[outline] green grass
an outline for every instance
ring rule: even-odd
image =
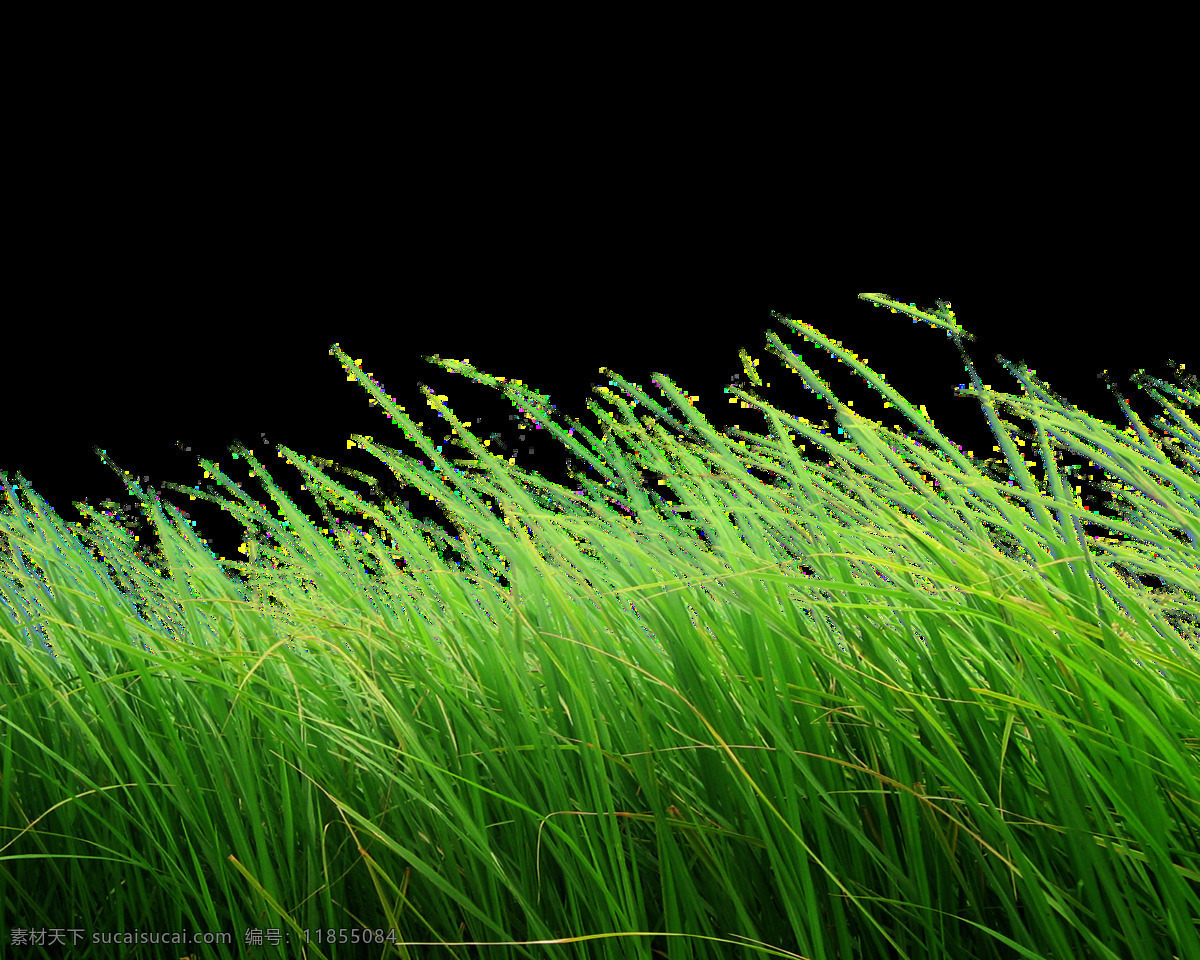
[[[573,492],[494,456],[427,387],[424,396],[471,459],[454,462],[337,347],[332,352],[422,452],[421,461],[355,436],[355,441],[438,504],[462,533],[456,540],[364,500],[284,447],[326,520],[317,527],[281,492],[249,450],[236,450],[273,499],[273,516],[206,460],[247,532],[248,563],[219,563],[169,503],[137,493],[156,529],[159,552],[139,557],[127,532],[93,511],[87,529],[65,525],[31,490],[8,487],[1,517],[0,624],[0,905],[7,928],[231,932],[234,946],[77,946],[69,957],[354,956],[536,958],[729,957],[1200,960],[1200,664],[1194,627],[1200,585],[1197,427],[1181,408],[1200,404],[1200,392],[1151,381],[1170,419],[1154,437],[1133,413],[1124,431],[1061,404],[1022,367],[1023,397],[985,390],[961,345],[968,336],[944,305],[931,315],[869,294],[863,298],[944,330],[963,356],[1003,458],[1001,469],[959,449],[854,356],[806,325],[779,320],[850,367],[923,432],[920,441],[857,415],[773,332],[766,347],[833,407],[843,440],[732,386],[738,409],[762,416],[770,432],[719,434],[664,375],[660,402],[611,372],[601,438],[579,424],[563,430],[537,394],[454,361],[432,361],[499,389],[540,431],[549,431],[590,469]],[[1085,509],[1063,451],[1085,458],[1110,484],[1123,520]],[[242,949],[246,929],[279,931],[288,948]],[[332,507],[360,512],[375,532],[333,523]],[[368,947],[348,940],[366,928],[395,934]],[[1149,591],[1133,574],[1155,574],[1174,591]],[[1106,525],[1114,537],[1085,536],[1084,521]],[[347,943],[320,942],[315,931],[333,928]]]

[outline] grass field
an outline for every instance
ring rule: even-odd
[[[869,294],[862,296],[944,332],[963,355],[1002,459],[989,463],[959,449],[862,362],[812,328],[780,316],[788,330],[836,356],[922,432],[918,439],[857,415],[773,332],[765,348],[834,409],[842,439],[733,386],[739,409],[762,415],[767,433],[718,432],[668,378],[657,375],[658,398],[610,372],[600,436],[576,422],[565,429],[530,389],[436,357],[438,365],[496,387],[537,430],[551,432],[583,466],[577,490],[551,483],[497,456],[429,389],[423,391],[465,459],[451,459],[335,345],[332,352],[421,451],[420,460],[355,436],[354,440],[439,505],[461,535],[418,527],[403,510],[371,506],[287,447],[278,456],[303,474],[325,523],[310,521],[247,450],[237,451],[276,505],[270,513],[206,460],[227,496],[176,486],[179,493],[223,501],[247,529],[245,563],[218,562],[170,503],[138,494],[159,536],[154,556],[137,555],[130,534],[93,510],[87,527],[65,525],[33,491],[7,481],[0,515],[0,902],[5,956],[647,958],[799,957],[836,960],[1200,960],[1200,662],[1196,629],[1200,584],[1200,432],[1187,414],[1200,392],[1144,378],[1170,419],[1119,429],[1063,404],[1020,367],[1021,397],[984,389],[962,344],[970,338],[945,305],[931,314]],[[1086,509],[1064,454],[1084,458],[1113,495],[1118,517]],[[23,930],[76,927],[87,940],[60,952],[18,947]],[[229,933],[232,945],[146,941],[175,931]],[[90,941],[114,930],[134,935],[122,947]],[[1153,574],[1172,589],[1152,592],[1134,574]],[[334,508],[362,516],[363,528],[335,521]]]

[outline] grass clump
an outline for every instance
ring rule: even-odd
[[[1005,469],[964,454],[857,358],[803,323],[780,321],[849,366],[922,431],[910,437],[858,416],[773,332],[766,347],[834,408],[844,441],[736,386],[729,393],[768,423],[768,434],[718,433],[666,376],[656,376],[663,403],[611,373],[602,433],[556,423],[544,397],[455,361],[433,362],[499,388],[536,429],[549,431],[589,468],[572,491],[493,455],[428,387],[422,391],[471,459],[453,462],[335,345],[331,351],[423,453],[421,461],[357,436],[354,440],[441,507],[460,535],[418,525],[395,505],[371,506],[290,448],[278,452],[301,472],[327,523],[319,529],[278,488],[249,450],[238,449],[279,510],[273,517],[211,463],[203,464],[231,493],[220,501],[246,526],[250,562],[222,566],[163,499],[139,496],[162,545],[153,562],[134,555],[128,534],[94,512],[87,530],[70,529],[30,490],[9,487],[1,516],[0,617],[0,906],[12,929],[82,928],[73,956],[116,955],[92,934],[140,931],[118,951],[125,956],[225,957],[256,938],[298,956],[693,958],[747,956],[935,960],[1200,958],[1200,741],[1197,736],[1200,491],[1194,455],[1200,432],[1182,408],[1200,403],[1200,392],[1148,381],[1171,418],[1154,437],[1121,400],[1132,428],[1123,432],[1063,404],[1021,367],[1022,397],[984,390],[961,343],[969,337],[944,305],[931,314],[867,293],[864,299],[945,330],[965,359]],[[1069,450],[1114,482],[1124,519],[1086,511],[1058,457]],[[232,934],[231,945],[148,939],[165,930]],[[333,509],[352,509],[375,523],[375,534],[334,520]],[[1037,480],[1014,440],[1028,438],[1046,474]],[[1083,523],[1101,524],[1122,539],[1088,537]],[[827,466],[802,455],[810,443],[832,455]],[[1151,592],[1134,575],[1157,576],[1169,589]],[[1031,431],[999,419],[998,408],[1032,423]]]

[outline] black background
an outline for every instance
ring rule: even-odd
[[[227,452],[238,441],[264,457],[272,477],[316,519],[297,472],[275,457],[274,443],[364,471],[421,518],[439,517],[367,453],[346,446],[356,432],[419,455],[328,353],[335,341],[420,421],[436,420],[416,386],[426,382],[483,438],[497,431],[525,465],[565,483],[564,455],[553,441],[521,442],[509,406],[495,392],[421,362],[426,353],[461,359],[549,394],[563,415],[595,424],[585,405],[604,365],[647,388],[655,371],[669,375],[716,425],[764,432],[767,425],[727,404],[721,388],[740,372],[739,347],[756,357],[774,405],[820,423],[830,411],[761,348],[768,327],[801,352],[857,410],[886,419],[874,392],[769,316],[773,309],[812,325],[857,353],[967,451],[990,457],[993,440],[976,400],[953,395],[968,378],[952,342],[941,333],[855,299],[860,292],[880,292],[930,311],[947,301],[978,340],[968,346],[986,385],[1019,394],[1019,386],[992,358],[1025,361],[1070,402],[1111,422],[1125,422],[1098,373],[1107,369],[1143,414],[1157,411],[1127,383],[1137,368],[1168,378],[1167,359],[1188,363],[1193,310],[1179,281],[1182,258],[1148,193],[1108,188],[1102,205],[1048,128],[1039,134],[1034,168],[1025,141],[951,136],[935,124],[913,128],[922,149],[894,149],[890,137],[813,116],[803,130],[786,117],[750,117],[717,97],[662,106],[621,93],[622,109],[521,110],[515,101],[463,94],[452,111],[400,95],[371,114],[350,102],[281,94],[268,101],[216,92],[197,87],[155,99],[153,83],[73,88],[56,110],[26,117],[8,222],[10,258],[0,359],[5,401],[0,427],[0,470],[23,477],[68,523],[79,520],[74,501],[134,503],[95,447],[148,488],[203,482],[198,457],[213,460],[242,483],[247,473]],[[240,527],[214,506],[166,492],[222,557],[239,559]],[[268,502],[252,480],[242,489]]]

